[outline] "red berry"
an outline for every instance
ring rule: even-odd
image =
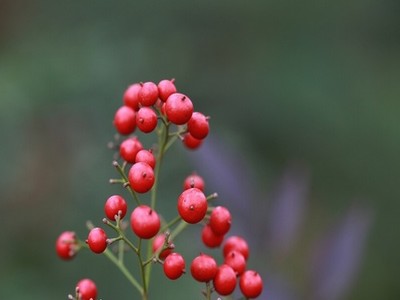
[[[158,98],[158,89],[157,85],[153,82],[147,82],[143,83],[139,92],[139,96],[140,102],[143,106],[151,106],[155,104]]]
[[[141,107],[137,113],[136,116],[136,124],[137,126],[142,132],[147,133],[152,132],[157,126],[157,116],[154,110],[149,107]]]
[[[225,257],[224,263],[232,267],[235,272],[239,275],[240,275],[245,271],[246,267],[246,261],[243,255],[239,252],[235,250],[231,250]]]
[[[207,200],[203,192],[196,188],[191,188],[182,192],[178,199],[178,206],[177,204],[178,211],[183,220],[190,224],[194,224],[199,222],[203,219],[206,214],[208,205]]]
[[[72,259],[76,255],[77,247],[77,239],[75,233],[71,231],[63,231],[59,236],[56,241],[56,252],[59,257],[64,260],[68,260]]]
[[[164,247],[166,235],[164,233],[157,235],[153,240],[152,245],[152,249],[153,253],[161,249]],[[159,257],[159,258],[163,260],[164,259],[170,254],[172,253],[173,243],[172,245],[170,240],[169,243],[169,247],[171,247],[172,248],[167,248],[160,252]]]
[[[127,204],[125,200],[121,196],[117,195],[112,195],[107,199],[105,204],[104,209],[106,215],[109,220],[115,221],[115,215],[116,217],[120,211],[121,213],[120,217],[121,219],[126,215],[127,209]]]
[[[123,135],[127,135],[131,133],[135,130],[136,126],[136,114],[134,110],[130,107],[126,106],[121,106],[116,112],[114,118],[114,125],[119,133]]]
[[[185,190],[191,188],[197,188],[204,192],[205,185],[204,181],[202,177],[194,173],[185,178],[183,186],[184,191]]]
[[[105,232],[102,228],[97,227],[90,230],[88,237],[86,241],[90,249],[95,253],[99,254],[103,252],[104,252],[107,247],[107,236]]]
[[[219,267],[216,275],[213,280],[213,285],[217,293],[223,296],[230,295],[235,289],[237,283],[237,279],[235,271],[229,266],[224,264]]]
[[[120,146],[120,154],[122,158],[126,161],[130,163],[134,163],[137,154],[143,147],[141,143],[136,136],[132,138],[129,138],[123,141]]]
[[[241,237],[237,236],[230,236],[226,241],[223,248],[223,253],[224,257],[228,255],[228,253],[232,250],[236,250],[242,254],[246,260],[248,260],[247,259],[249,255],[249,248],[247,243],[246,240]]]
[[[128,177],[131,188],[135,191],[139,193],[145,193],[151,189],[155,181],[154,172],[151,166],[148,164],[144,162],[138,162],[134,164],[133,164],[128,174]]]
[[[215,259],[205,254],[201,254],[195,258],[194,259],[191,264],[191,273],[194,279],[200,282],[208,282],[214,279],[215,276],[217,272],[217,265]]]
[[[224,236],[222,235],[216,235],[213,231],[209,225],[207,225],[203,227],[201,237],[203,242],[207,247],[211,248],[215,248],[220,246],[224,238]]]
[[[130,221],[131,223],[131,227],[134,233],[139,237],[143,239],[149,239],[155,236],[158,232],[160,228],[160,219],[157,213],[148,206],[144,205],[140,205],[133,210]]]
[[[92,280],[86,278],[81,280],[77,283],[76,288],[77,288],[79,297],[77,298],[80,300],[89,300],[91,299],[96,300],[97,294],[97,288],[95,284]]]
[[[188,122],[187,127],[189,132],[194,138],[199,139],[203,139],[208,135],[209,131],[209,127],[208,118],[201,113],[199,112],[194,112]]]
[[[136,155],[135,162],[144,162],[151,166],[153,169],[155,168],[156,160],[153,153],[151,149],[149,150],[141,149]]]
[[[165,274],[169,279],[174,280],[178,279],[185,271],[185,261],[181,254],[176,253],[172,253],[166,257],[163,265],[163,269]]]
[[[210,216],[209,224],[214,233],[218,235],[225,235],[229,230],[231,226],[231,215],[228,209],[224,207],[220,206],[216,206],[213,210]]]
[[[241,275],[239,283],[240,288],[243,295],[247,298],[254,298],[258,297],[261,293],[263,288],[263,284],[261,276],[256,272],[252,270],[247,270]]]
[[[136,111],[139,110],[139,96],[138,94],[141,88],[141,85],[137,83],[130,85],[126,90],[123,96],[123,101],[125,105],[130,107]]]
[[[188,122],[192,115],[193,111],[193,105],[190,99],[186,95],[179,93],[172,93],[166,101],[165,111],[168,119],[173,123],[177,125],[182,125]]]
[[[193,150],[199,148],[201,145],[203,141],[204,140],[197,139],[193,137],[190,133],[186,133],[183,137],[182,143],[189,149]]]
[[[170,95],[174,93],[176,93],[177,90],[174,83],[174,79],[170,80],[163,80],[159,82],[158,87],[159,97],[164,103]]]

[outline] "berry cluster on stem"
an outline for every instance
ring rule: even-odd
[[[122,141],[117,140],[110,146],[116,150],[119,156],[113,163],[119,177],[110,179],[110,183],[119,184],[128,191],[133,201],[127,201],[122,195],[111,195],[105,202],[103,224],[109,228],[107,231],[88,222],[89,233],[85,240],[80,240],[73,231],[66,231],[60,234],[56,241],[56,252],[62,260],[72,260],[80,249],[88,249],[96,254],[102,254],[112,262],[145,300],[149,299],[152,265],[161,265],[166,278],[176,280],[186,273],[186,259],[179,252],[179,245],[176,241],[181,232],[191,225],[199,223],[202,227],[200,237],[207,248],[218,248],[222,246],[224,261],[219,265],[211,254],[201,253],[192,259],[189,267],[191,276],[197,281],[205,284],[204,298],[211,299],[212,292],[222,296],[231,295],[238,286],[245,299],[256,298],[261,294],[263,286],[261,277],[256,271],[247,269],[246,264],[250,252],[246,241],[243,237],[235,236],[225,237],[230,230],[232,219],[230,211],[225,206],[212,206],[212,201],[217,197],[216,193],[205,195],[205,180],[196,173],[191,174],[183,180],[182,191],[177,197],[176,207],[177,215],[167,222],[157,210],[157,195],[160,167],[166,153],[176,140],[181,140],[185,147],[192,150],[200,147],[209,132],[209,118],[202,113],[194,110],[194,106],[190,98],[177,90],[174,80],[162,80],[157,85],[153,82],[135,83],[129,86],[123,94],[123,105],[116,110],[113,123],[119,135],[124,137]],[[69,299],[84,300],[97,299],[97,286],[91,279],[85,278],[76,283],[75,296],[69,295]],[[146,149],[134,131],[139,131],[143,134],[156,133],[158,137],[158,143],[150,148]],[[132,252],[137,258],[141,278],[136,278],[125,261],[126,251]],[[149,203],[144,203],[141,195],[150,192]],[[128,235],[129,231],[135,235],[133,239]]]

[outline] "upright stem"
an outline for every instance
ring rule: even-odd
[[[210,282],[207,282],[206,285],[206,291],[205,295],[207,300],[211,300],[211,292],[212,294]]]
[[[154,173],[155,181],[153,187],[151,191],[151,208],[155,210],[156,203],[157,191],[159,179],[159,175],[160,167],[162,163],[163,157],[165,151],[165,147],[168,142],[169,132],[169,123],[167,123],[163,120],[162,124],[163,124],[158,132],[158,144],[159,148],[156,160],[156,165]],[[152,264],[147,264],[146,267],[144,277],[144,284],[146,289],[150,288],[149,287],[150,278],[151,274]],[[151,259],[152,253],[152,240],[150,239],[147,244],[147,260]]]

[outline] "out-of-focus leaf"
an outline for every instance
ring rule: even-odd
[[[285,255],[297,240],[299,231],[303,222],[305,213],[308,205],[309,179],[308,171],[304,167],[296,166],[286,170],[274,194],[271,198],[271,204],[268,213],[269,217],[267,225],[268,237],[268,245],[274,253],[279,253],[280,256]]]
[[[344,298],[355,278],[359,269],[363,254],[364,249],[372,219],[371,213],[367,208],[356,206],[349,210],[347,214],[341,219],[335,227],[318,241],[315,246],[311,260],[311,269],[312,299],[336,300]]]

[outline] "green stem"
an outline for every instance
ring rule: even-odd
[[[170,237],[171,240],[174,240],[176,236],[178,236],[189,224],[182,220],[181,221],[175,229],[171,232]]]
[[[151,208],[155,210],[156,203],[157,191],[159,179],[159,173],[162,162],[166,144],[168,143],[169,123],[163,121],[162,123],[163,125],[158,132],[158,143],[159,147],[157,156],[156,161],[156,165],[154,173],[155,181],[153,187],[151,191]],[[145,277],[146,287],[148,290],[151,274],[152,264],[146,264],[147,268],[145,273]],[[150,239],[147,244],[147,261],[152,257],[152,240]]]
[[[206,282],[206,291],[205,296],[207,300],[211,300],[211,294],[212,292],[210,282]]]
[[[138,290],[141,295],[144,295],[144,291],[145,291],[143,288],[137,281],[129,271],[123,263],[119,261],[117,257],[108,249],[107,249],[102,253],[113,263],[114,263],[123,274],[134,287]],[[147,300],[147,295],[146,298]]]
[[[160,232],[164,232],[177,223],[181,220],[181,216],[179,215],[176,217],[168,223],[163,226],[160,230]]]

